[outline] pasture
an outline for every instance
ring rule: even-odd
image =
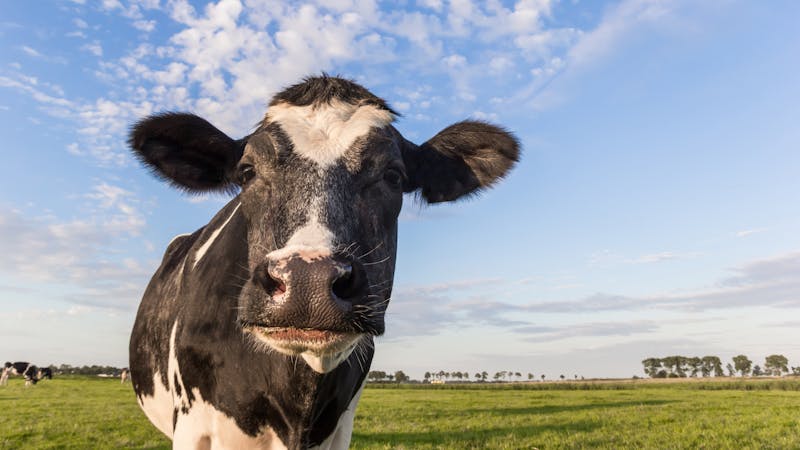
[[[365,391],[358,409],[352,445],[352,449],[423,449],[638,448],[742,448],[775,449],[800,448],[800,382],[783,380],[735,381],[688,381],[673,382],[551,383],[457,386],[370,385]],[[26,389],[19,378],[12,379],[8,386],[0,387],[0,449],[169,448],[169,442],[149,424],[136,403],[131,384],[121,385],[118,379],[61,376]]]

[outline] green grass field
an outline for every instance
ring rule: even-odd
[[[492,385],[476,388],[388,386],[370,386],[365,391],[358,409],[352,445],[353,449],[448,449],[653,448],[720,448],[785,449],[800,448],[800,382],[777,380],[746,382],[706,381],[614,383],[551,383],[527,385]],[[170,448],[170,444],[147,420],[136,404],[131,384],[120,385],[119,380],[84,377],[57,377],[27,389],[18,377],[0,389],[0,449]]]

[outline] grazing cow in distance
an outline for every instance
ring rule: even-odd
[[[355,411],[373,356],[373,338],[382,334],[394,276],[398,217],[404,193],[415,192],[427,203],[448,202],[473,195],[504,177],[519,158],[518,141],[502,128],[475,120],[452,124],[420,146],[405,139],[392,124],[396,115],[386,102],[352,81],[325,75],[308,79],[277,94],[253,134],[237,140],[229,137],[205,120],[192,114],[166,113],[148,117],[135,125],[128,140],[136,156],[158,176],[179,189],[194,193],[210,191],[239,192],[207,225],[189,235],[177,236],[168,246],[160,266],[145,291],[129,341],[131,378],[139,402],[150,421],[172,440],[174,448],[348,448]]]
[[[35,385],[39,380],[37,376],[38,370],[37,366],[34,365],[27,362],[13,362],[15,363],[6,362],[5,366],[11,375],[18,375],[23,377],[25,381],[25,386]]]
[[[44,368],[40,368],[37,374],[37,378],[40,380],[45,379],[51,380],[53,376],[50,367],[42,367]]]

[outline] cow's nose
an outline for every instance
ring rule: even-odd
[[[277,260],[269,260],[256,270],[255,278],[273,299],[279,298],[288,291],[314,298],[326,297],[347,302],[351,302],[364,294],[367,282],[363,267],[358,262],[328,257],[318,258],[311,258],[300,255],[295,255],[291,257]]]

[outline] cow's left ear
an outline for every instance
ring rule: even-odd
[[[167,181],[174,186],[190,192],[221,191],[235,191],[235,170],[243,152],[246,139],[234,140],[202,118],[192,114],[171,112],[150,116],[140,121],[132,127],[128,142],[136,156],[153,171],[155,175]]]
[[[463,121],[447,127],[425,143],[419,146],[407,141],[403,149],[403,156],[408,178],[404,187],[405,192],[419,191],[422,198],[431,203],[452,201],[478,192],[504,177],[519,159],[520,155],[519,142],[511,133],[495,125],[477,121]]]

